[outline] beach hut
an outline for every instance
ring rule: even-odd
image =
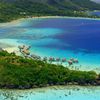
[[[71,60],[73,63],[74,59],[75,58],[70,58],[70,62]]]
[[[60,58],[56,58],[55,62],[56,60],[56,62],[60,62],[61,59]]]
[[[74,63],[79,63],[78,59],[71,58],[70,60]]]
[[[79,63],[78,59],[74,59],[74,63]]]
[[[51,57],[49,58],[49,62],[51,62],[51,63],[55,61],[55,58]]]

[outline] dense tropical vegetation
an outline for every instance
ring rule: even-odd
[[[31,88],[47,86],[56,85],[65,85],[69,84],[86,85],[100,85],[99,83],[100,79],[100,75],[98,75],[93,71],[85,71],[73,70],[66,68],[68,67],[64,67],[61,65],[56,65],[45,62],[46,61],[37,60],[30,58],[25,58],[18,56],[17,56],[13,53],[9,53],[5,51],[0,51],[0,88],[18,88],[22,89]]]
[[[5,22],[20,18],[24,17],[39,16],[49,16],[47,15],[52,16],[50,15],[55,16],[55,15],[62,16],[68,16],[89,17],[97,17],[95,16],[86,15],[88,14],[84,12],[87,10],[100,10],[100,4],[95,3],[89,0],[0,0],[0,22]]]

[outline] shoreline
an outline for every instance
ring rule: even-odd
[[[26,45],[27,47],[28,45],[25,44],[22,44],[22,43],[18,42],[18,40],[13,40],[13,39],[10,40],[10,39],[7,39],[7,40],[6,39],[1,39],[0,42],[3,43],[3,41],[5,41],[5,44],[8,44],[10,47],[5,47],[5,48],[1,47],[3,50],[7,51],[8,53],[11,53],[14,52],[16,55],[22,56],[21,53],[19,52],[19,49],[18,46],[20,46],[20,45]],[[95,65],[93,65],[89,63],[84,63],[84,62],[82,62],[82,59],[81,62],[79,64],[75,65],[75,68],[74,67],[72,68],[72,67],[70,67],[72,69],[82,70],[82,71],[91,71],[91,70],[94,70],[96,73],[100,73],[100,69],[98,63],[97,65],[95,64]],[[41,56],[43,58],[43,57],[48,57],[49,58],[49,56],[48,55],[45,55],[43,54],[41,55],[41,53],[40,52],[36,52],[35,49],[30,51],[33,54],[37,55],[37,56]],[[63,66],[65,66],[66,67],[66,63],[63,64]],[[54,58],[58,58],[54,56]],[[54,62],[55,65],[56,63]],[[9,42],[8,41],[9,41]],[[8,42],[8,43],[7,42]],[[11,43],[11,44],[10,43]],[[95,67],[94,67],[95,66]]]
[[[13,22],[19,21],[19,22],[26,19],[34,19],[32,18],[37,19],[39,18],[42,19],[48,18],[46,19],[53,18],[64,18],[77,19],[81,19],[94,20],[100,20],[100,18],[95,18],[83,17],[78,17],[72,16],[74,17],[64,16],[33,16],[29,18],[21,18],[16,20],[10,21]]]
[[[98,68],[98,64],[97,66],[96,64],[94,68],[91,68],[91,64],[89,67],[89,65],[86,64],[88,63],[82,63],[84,64],[75,65],[77,70],[86,71],[91,71],[92,70],[96,72],[96,73],[100,73],[99,69],[100,71],[100,68]],[[12,53],[13,52],[17,55],[22,56],[20,51],[19,50],[18,46],[23,45],[27,45],[25,44],[20,44],[17,46],[13,47],[1,48],[4,50],[8,52],[8,53]],[[34,52],[34,54],[35,54],[38,56],[41,56],[38,54],[39,53],[35,53],[36,52],[34,51],[32,52],[31,50],[31,54],[32,53]],[[42,58],[46,56],[47,57],[49,58],[49,56],[43,55],[40,57],[42,57]],[[62,65],[66,67],[66,64],[64,64]],[[74,67],[70,69],[76,69]],[[57,63],[52,63],[55,64],[57,65]],[[86,67],[88,66],[89,68]],[[55,58],[56,58],[56,57],[55,56]],[[93,66],[93,65],[92,64],[92,66]]]
[[[46,89],[53,89],[57,90],[62,87],[62,88],[65,87],[71,87],[71,88],[75,87],[79,87],[84,88],[85,87],[86,88],[99,87],[100,87],[100,85],[77,85],[73,84],[71,85],[54,85],[41,87],[27,88],[5,88],[7,87],[3,88],[0,88],[0,90],[6,90],[4,89],[9,90],[17,90],[21,91],[22,90],[33,90]]]
[[[4,50],[8,52],[9,53],[15,52],[18,56],[19,52],[17,47],[16,47],[9,47],[5,48],[1,48]]]
[[[62,83],[64,82],[57,84],[59,83],[53,84],[47,84],[43,85],[45,84],[35,85],[30,86],[26,85],[24,86],[18,85],[20,86],[14,85],[6,85],[8,86],[5,85],[1,86],[0,84],[0,89],[7,89],[11,90],[9,89],[21,90],[25,90],[38,89],[47,88],[60,87],[74,87],[72,86],[81,87],[100,87],[100,80],[95,81],[97,82],[91,83],[80,84],[76,82]]]
[[[100,20],[100,18],[95,18],[83,17],[78,17],[72,16],[74,17],[66,16],[34,16],[30,18],[69,18],[82,19],[91,19],[96,20],[94,19]]]
[[[74,17],[66,16],[31,16],[33,17],[29,17],[23,18],[25,17],[14,20],[8,22],[0,23],[0,26],[5,26],[1,24],[9,24],[7,25],[12,24],[14,24],[19,23],[19,22],[24,20],[27,19],[38,19],[38,18],[42,19],[49,18],[47,19],[52,18],[64,18],[77,19],[81,19],[94,20],[100,20],[100,18],[96,18],[82,17],[78,17],[72,16]]]

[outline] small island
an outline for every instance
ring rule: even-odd
[[[83,71],[71,69],[70,70],[68,65],[68,67],[64,67],[64,66],[60,64],[56,64],[48,63],[46,59],[42,60],[40,58],[28,57],[17,56],[15,53],[8,53],[7,51],[1,50],[0,51],[0,88],[17,89],[28,89],[33,88],[44,87],[56,85],[77,85],[88,86],[92,85],[96,86],[100,85],[100,75],[93,71]]]

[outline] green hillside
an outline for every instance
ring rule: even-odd
[[[71,70],[66,67],[64,67],[61,65],[56,65],[48,63],[46,62],[48,61],[44,61],[31,58],[25,58],[18,56],[17,56],[13,53],[10,54],[5,51],[0,51],[0,88],[14,88],[25,89],[48,86],[57,85],[66,85],[70,84],[81,85],[100,85],[100,75],[96,74],[94,71],[83,71]]]
[[[22,2],[26,3],[25,2],[40,3],[47,5],[54,6],[52,7],[57,7],[57,9],[61,9],[59,8],[64,9],[75,9],[73,10],[77,9],[75,10],[80,9],[100,9],[100,4],[98,4],[90,0],[26,0],[28,1],[24,0],[0,0],[2,2],[10,3],[14,3],[18,2],[16,3],[20,2],[18,3]]]
[[[51,15],[56,16],[54,15],[63,16],[79,16],[83,17],[87,16],[86,13],[82,12],[85,10],[99,10],[100,8],[100,4],[95,3],[89,0],[80,0],[82,1],[78,0],[0,0],[0,22],[4,22],[13,20],[18,18],[30,16],[40,16]]]

